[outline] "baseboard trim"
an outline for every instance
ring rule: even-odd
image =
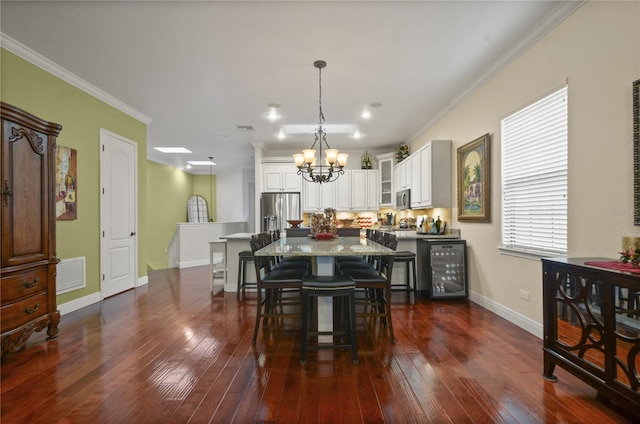
[[[178,262],[178,268],[182,269],[183,268],[187,268],[201,266],[210,264],[210,260],[208,259],[204,259],[202,260],[186,261]]]
[[[504,306],[494,301],[475,292],[469,291],[469,300],[494,313],[528,332],[541,339],[543,338],[543,328],[542,324]]]
[[[61,304],[57,305],[61,315],[63,316],[67,314],[83,308],[100,302],[101,298],[100,292],[98,292]]]
[[[148,276],[146,275],[142,277],[139,277],[138,279],[136,288],[141,286],[149,284],[148,283]]]

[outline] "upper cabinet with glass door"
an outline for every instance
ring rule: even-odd
[[[386,153],[388,154],[377,155],[379,172],[380,183],[379,192],[380,194],[379,207],[394,207],[393,199],[394,201],[393,186],[393,153]]]

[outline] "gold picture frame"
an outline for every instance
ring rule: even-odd
[[[490,153],[490,134],[488,133],[457,149],[457,169],[458,189],[457,204],[459,221],[474,222],[490,222],[491,182]]]
[[[56,220],[73,220],[77,219],[77,153],[76,149],[58,145],[56,151]]]

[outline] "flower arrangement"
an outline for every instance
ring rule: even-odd
[[[620,258],[620,263],[630,263],[636,267],[640,266],[640,252],[636,251],[635,247],[631,247],[620,252],[621,257]]]
[[[402,161],[408,157],[409,155],[409,148],[407,144],[403,143],[401,143],[395,150],[395,156],[396,160],[398,163]]]

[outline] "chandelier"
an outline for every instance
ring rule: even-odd
[[[313,65],[319,70],[319,122],[314,134],[315,138],[311,148],[302,150],[302,153],[293,154],[295,164],[298,168],[298,174],[302,176],[304,180],[320,184],[335,181],[340,175],[344,174],[343,168],[346,166],[348,154],[341,153],[336,149],[331,149],[326,140],[326,133],[323,127],[323,123],[325,119],[322,108],[322,93],[321,76],[322,68],[326,67],[326,62],[322,60],[316,60]],[[315,147],[317,143],[320,157],[322,159],[323,143],[325,156],[323,164],[321,159],[320,164],[316,164],[316,152]]]

